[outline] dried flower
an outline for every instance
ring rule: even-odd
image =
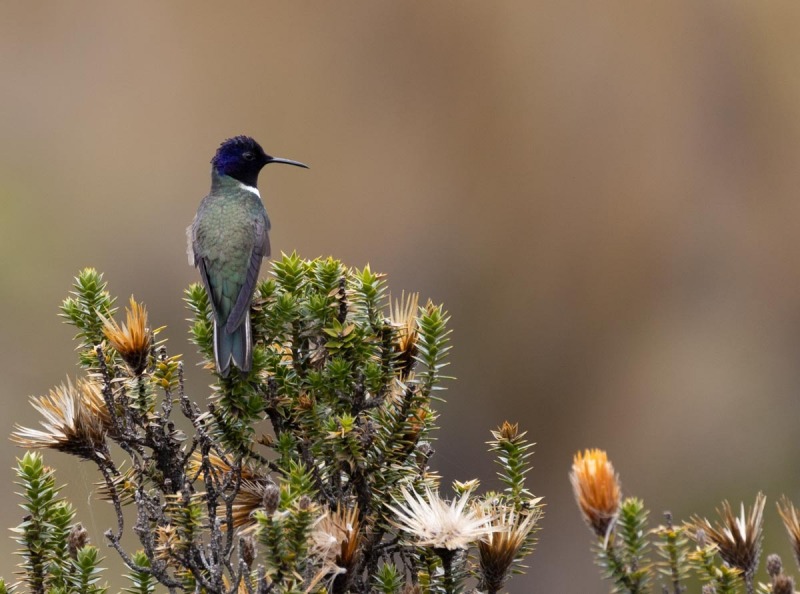
[[[776,554],[769,554],[766,560],[766,566],[767,572],[769,576],[774,578],[782,573],[782,561],[780,557]]]
[[[76,455],[88,460],[104,459],[107,455],[106,450],[105,437],[111,422],[100,388],[95,382],[79,379],[75,386],[68,378],[67,382],[51,390],[47,395],[31,399],[32,406],[41,413],[44,419],[40,421],[43,429],[28,428],[16,425],[11,437],[14,442],[26,448],[50,448]]]
[[[263,492],[262,503],[263,506],[268,515],[272,515],[277,511],[280,501],[280,488],[275,484],[271,482],[267,483]]]
[[[77,379],[77,387],[80,393],[81,401],[86,410],[87,414],[96,418],[101,422],[107,434],[115,435],[116,429],[111,415],[107,406],[101,385],[97,381]]]
[[[794,594],[795,590],[794,581],[792,577],[781,574],[774,579],[772,590],[772,594]]]
[[[491,431],[496,440],[513,441],[518,436],[519,428],[518,422],[513,424],[508,421],[504,421],[498,431]]]
[[[339,507],[335,512],[327,511],[316,524],[311,536],[312,544],[311,554],[321,561],[321,575],[347,573],[354,567],[358,557],[359,546],[361,541],[359,515],[358,507],[347,509]]]
[[[787,497],[783,496],[778,504],[778,510],[791,541],[795,557],[798,563],[800,563],[800,520],[797,508],[793,504]]]
[[[417,352],[418,326],[416,317],[419,307],[419,293],[411,293],[406,296],[403,292],[400,300],[390,301],[389,306],[390,323],[397,329],[397,341],[400,361],[401,377],[407,377],[413,366]]]
[[[155,531],[156,535],[156,541],[155,554],[156,558],[169,564],[174,564],[174,559],[178,551],[182,550],[185,546],[180,540],[177,530],[174,526],[167,524],[162,526],[158,526]]]
[[[470,493],[466,492],[449,503],[426,487],[424,496],[405,488],[401,488],[402,500],[395,499],[397,506],[388,506],[395,515],[397,520],[390,520],[396,527],[412,535],[416,545],[452,550],[468,548],[472,543],[483,538],[490,532],[497,529],[492,526],[493,516],[485,515],[475,509],[467,509]]]
[[[271,480],[249,465],[243,463],[239,468],[241,482],[232,505],[233,528],[250,528],[255,527],[256,523],[253,512],[264,507],[264,498],[269,487],[274,486]],[[208,454],[205,458],[199,452],[195,452],[189,460],[186,471],[188,477],[194,479],[201,476],[205,462],[207,459],[208,471],[218,480],[226,475],[235,471],[228,461],[215,454]],[[225,520],[227,513],[226,506],[220,506],[217,510],[217,517]]]
[[[83,527],[81,523],[77,523],[72,528],[68,536],[68,548],[69,554],[72,559],[77,559],[77,554],[88,542],[88,531]]]
[[[126,308],[127,324],[120,325],[112,318],[107,318],[99,314],[103,322],[103,333],[111,345],[120,355],[130,368],[133,373],[138,376],[146,369],[152,341],[152,336],[147,326],[147,313],[145,307],[134,300],[132,295],[130,301],[130,309]]]
[[[762,536],[763,514],[766,498],[762,493],[758,493],[754,506],[746,512],[742,503],[739,517],[735,516],[730,505],[726,500],[722,504],[722,509],[718,511],[722,522],[713,524],[706,519],[695,516],[692,519],[696,527],[703,530],[710,541],[718,547],[719,553],[725,563],[732,567],[741,570],[746,580],[752,580],[759,561],[760,549]]]
[[[229,462],[214,453],[209,453],[207,456],[208,463],[212,471],[222,476],[233,471],[233,469]],[[199,476],[203,470],[204,456],[199,452],[194,452],[188,462],[186,470],[188,476],[195,478]],[[246,466],[242,466],[242,478],[251,479],[256,475]]]
[[[772,581],[771,594],[794,594],[794,579],[788,576],[783,573],[782,562],[781,558],[776,554],[769,554],[766,560],[766,566],[767,572]],[[782,513],[780,505],[778,505],[779,513]]]
[[[251,569],[256,556],[256,542],[253,536],[248,534],[239,539],[239,545],[240,557],[247,567],[249,569]]]
[[[576,500],[585,520],[599,538],[605,538],[608,532],[615,521],[619,512],[621,501],[621,493],[619,479],[607,457],[606,452],[598,449],[591,449],[575,455],[570,478]]]
[[[231,510],[234,528],[246,528],[253,527],[258,523],[253,515],[254,512],[264,507],[264,497],[268,486],[273,484],[268,479],[246,480],[243,479],[233,501]],[[224,506],[217,509],[218,517],[224,518],[227,512]]]
[[[297,501],[297,508],[301,511],[311,511],[314,506],[314,501],[308,495],[304,494],[299,497]]]
[[[531,512],[523,514],[511,510],[505,512],[493,519],[492,526],[495,530],[489,533],[485,538],[478,542],[481,572],[484,589],[493,592],[499,591],[509,575],[510,570],[519,553],[541,516],[541,508],[537,505],[540,499],[535,501]]]

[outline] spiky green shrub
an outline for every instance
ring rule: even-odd
[[[28,452],[16,463],[17,484],[22,489],[18,494],[23,500],[21,506],[26,512],[23,522],[13,530],[17,543],[21,546],[18,552],[21,557],[22,581],[32,593],[73,594],[103,594],[107,588],[100,584],[102,570],[99,565],[102,560],[96,547],[87,544],[85,531],[81,525],[73,522],[75,513],[71,505],[58,496],[60,488],[56,486],[54,470],[44,465],[42,457],[39,453]],[[2,580],[0,591],[11,591]]]
[[[271,279],[259,283],[251,309],[254,351],[252,371],[219,377],[213,361],[213,328],[207,295],[198,283],[188,288],[184,297],[192,315],[190,333],[213,380],[210,393],[191,398],[183,380],[183,359],[171,355],[148,327],[146,310],[132,298],[125,325],[113,320],[115,302],[100,274],[90,268],[79,273],[73,293],[62,305],[62,315],[77,329],[80,361],[88,375],[33,401],[48,421],[43,430],[18,427],[14,439],[26,448],[53,448],[95,463],[103,485],[101,494],[116,510],[117,522],[104,536],[130,569],[128,592],[146,594],[164,586],[171,591],[219,593],[379,592],[394,594],[416,586],[420,592],[460,592],[474,584],[491,593],[499,592],[510,575],[524,570],[523,559],[533,551],[541,504],[525,483],[531,445],[510,422],[493,432],[490,448],[497,458],[503,491],[478,494],[478,480],[456,483],[449,497],[429,465],[436,419],[450,344],[449,317],[443,307],[429,302],[420,308],[416,294],[391,302],[385,278],[368,267],[352,270],[333,258],[305,260],[292,253],[273,263]],[[73,511],[55,500],[57,491],[47,483],[35,499],[43,519],[20,528],[26,548],[23,583],[34,591],[103,593],[97,578],[97,550],[86,545],[71,557],[63,539],[72,529]],[[139,540],[140,551],[128,553],[121,543],[128,531]],[[123,507],[135,506],[133,526],[127,525]],[[178,411],[186,430],[181,430],[172,418]],[[26,456],[27,466],[42,458]],[[52,480],[43,469],[39,481]]]

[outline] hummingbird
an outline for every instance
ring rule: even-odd
[[[302,162],[269,156],[254,139],[246,136],[237,136],[223,141],[211,162],[211,188],[209,194],[203,198],[192,223],[187,229],[189,264],[198,268],[211,305],[214,329],[214,354],[217,372],[223,377],[229,376],[231,364],[246,373],[250,371],[252,364],[252,346],[250,308],[263,258],[270,256],[269,232],[271,224],[257,187],[258,176],[262,168],[269,163],[281,163],[307,168]]]

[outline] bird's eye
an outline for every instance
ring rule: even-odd
[[[251,161],[255,159],[255,157],[254,153],[250,152],[246,152],[242,155],[245,160],[250,161]]]

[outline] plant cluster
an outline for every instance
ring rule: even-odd
[[[689,591],[693,581],[701,583],[696,590],[705,594],[736,594],[743,591],[752,594],[795,594],[794,579],[784,573],[780,556],[768,555],[766,563],[768,582],[756,582],[756,574],[760,563],[764,511],[767,498],[759,492],[752,507],[746,508],[742,503],[738,515],[726,500],[718,511],[719,519],[714,522],[696,515],[681,525],[675,524],[669,511],[664,514],[664,524],[652,529],[648,528],[648,511],[641,500],[636,498],[622,498],[619,478],[605,452],[595,449],[576,454],[570,475],[574,493],[580,512],[596,537],[595,550],[596,559],[606,578],[612,581],[614,593],[647,594],[660,582],[662,593],[682,594]],[[778,510],[789,535],[798,565],[800,565],[800,513],[785,496],[778,504]]]
[[[384,277],[367,268],[351,270],[335,259],[304,260],[293,254],[273,263],[272,279],[259,283],[251,309],[254,350],[252,371],[219,377],[213,361],[213,322],[207,295],[198,283],[189,287],[184,298],[192,314],[190,334],[214,380],[211,395],[192,399],[184,383],[182,357],[170,355],[157,330],[149,330],[146,309],[131,297],[125,324],[115,321],[115,301],[98,271],[83,269],[61,310],[65,320],[76,327],[82,377],[58,387],[31,402],[42,415],[41,429],[18,427],[13,439],[28,449],[51,448],[92,463],[99,472],[101,496],[114,507],[117,524],[104,535],[129,568],[130,592],[262,593],[457,593],[470,588],[497,593],[533,550],[542,503],[525,485],[531,445],[510,422],[493,431],[489,445],[499,464],[502,490],[478,493],[478,481],[456,482],[449,496],[429,465],[444,367],[450,347],[447,312],[430,302],[420,308],[416,294],[391,302]],[[19,461],[18,473],[27,516],[16,532],[23,560],[21,584],[36,594],[101,593],[99,557],[68,503],[60,499],[53,474],[38,454],[28,453]],[[136,536],[138,551],[125,550],[121,538],[130,531]]]

